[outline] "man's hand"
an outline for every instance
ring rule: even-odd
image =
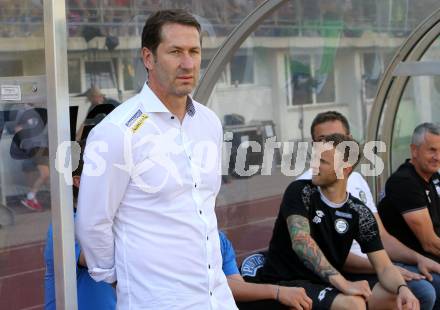
[[[396,265],[395,267],[397,268],[404,279],[405,281],[418,280],[425,279],[425,276],[422,275],[417,273],[412,272],[406,269]]]
[[[420,308],[419,302],[409,289],[409,288],[405,286],[401,286],[399,290],[399,293],[397,297],[397,306],[399,310],[405,309],[410,310],[419,310]]]
[[[431,272],[438,273],[440,274],[440,264],[438,263],[433,260],[421,255],[418,255],[417,260],[417,266],[420,273],[426,277],[429,281],[433,280],[431,273]]]
[[[330,283],[334,286],[344,294],[354,296],[362,296],[366,301],[370,297],[372,293],[368,283],[366,280],[358,281],[349,281],[344,278],[340,275],[337,275],[330,277]]]
[[[307,295],[304,288],[298,287],[291,287],[279,286],[278,298],[279,302],[286,306],[287,306],[291,309],[300,310],[312,310],[312,301]]]

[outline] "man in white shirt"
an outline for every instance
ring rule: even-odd
[[[194,101],[189,95],[198,80],[201,58],[200,26],[193,16],[181,10],[158,11],[148,18],[142,33],[142,60],[148,72],[148,82],[139,93],[119,106],[92,130],[87,141],[77,215],[77,234],[86,259],[90,274],[96,281],[117,282],[117,309],[237,309],[223,272],[219,238],[214,206],[221,182],[221,148],[223,133],[220,121],[214,113],[204,106]]]
[[[396,264],[405,280],[408,281],[408,285],[420,302],[420,309],[432,309],[436,300],[436,296],[440,290],[440,285],[431,274],[440,272],[440,265],[434,261],[408,248],[386,231],[380,218],[368,185],[362,175],[357,172],[352,172],[348,179],[347,185],[347,189],[350,194],[359,199],[371,210],[375,217],[379,227],[381,236],[385,249],[392,260],[396,262],[400,262],[405,264]],[[335,133],[340,134],[350,135],[350,129],[348,121],[343,115],[335,111],[326,111],[318,114],[314,119],[311,126],[311,133],[313,141],[320,141],[324,137]],[[353,280],[357,280],[364,279],[368,280],[371,286],[378,281],[373,268],[365,253],[362,253],[358,242],[354,241],[353,242],[350,252],[343,269],[348,272],[347,277]],[[310,169],[297,179],[312,179],[312,173]]]

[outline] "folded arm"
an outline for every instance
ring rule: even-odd
[[[404,219],[419,241],[425,251],[434,255],[440,257],[440,239],[435,232],[433,226],[432,221],[427,208],[426,208],[404,213],[403,216]]]

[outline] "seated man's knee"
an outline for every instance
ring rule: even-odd
[[[340,294],[336,296],[336,297],[332,304],[330,309],[333,310],[365,310],[366,308],[366,304],[365,299],[359,296],[351,296]]]
[[[420,303],[420,309],[433,309],[434,305],[436,301],[436,295],[437,297],[436,291],[432,284],[429,281],[425,280],[415,280],[410,282],[409,283],[410,289],[411,289],[413,293],[419,301]]]

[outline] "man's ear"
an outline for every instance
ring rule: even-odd
[[[142,59],[144,65],[147,70],[152,70],[154,66],[154,56],[153,52],[149,49],[145,47],[143,47],[141,51],[141,55]]]
[[[418,147],[414,144],[410,144],[411,159],[412,158],[417,158],[417,149]]]
[[[348,178],[350,174],[351,174],[353,170],[353,166],[351,166],[343,168],[345,178]]]
[[[80,178],[82,177],[78,176],[73,176],[72,178],[73,182],[73,186],[76,186],[74,187],[79,188],[80,184]]]

